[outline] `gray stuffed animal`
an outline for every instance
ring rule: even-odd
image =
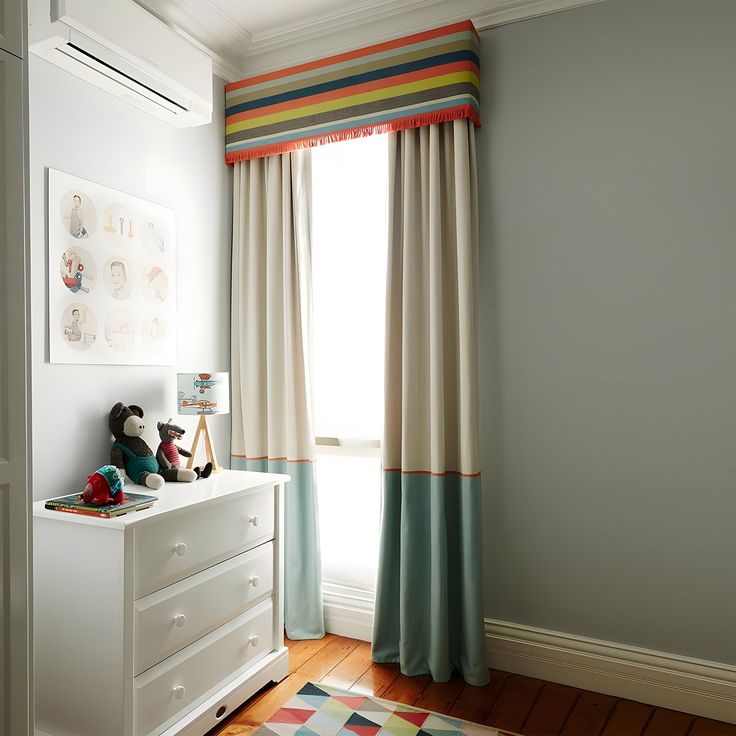
[[[180,481],[189,482],[195,480],[197,476],[193,470],[176,468],[160,469],[159,464],[151,449],[142,437],[145,426],[142,420],[144,414],[142,408],[136,405],[127,406],[118,401],[112,408],[109,417],[109,428],[115,438],[111,452],[111,464],[118,468],[123,476],[127,474],[134,482],[154,490],[160,489],[165,481]]]
[[[164,469],[175,468],[179,468],[180,464],[180,455],[188,458],[192,457],[192,453],[185,449],[176,445],[175,440],[180,440],[185,432],[183,428],[174,424],[171,418],[166,422],[158,422],[157,427],[161,441],[157,449],[156,457],[160,468]],[[197,478],[205,478],[209,477],[212,471],[212,463],[208,461],[203,468],[197,467],[193,468]]]

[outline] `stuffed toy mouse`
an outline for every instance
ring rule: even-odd
[[[172,467],[176,468],[180,468],[180,455],[188,458],[192,457],[192,453],[185,449],[176,445],[174,440],[180,440],[185,432],[183,428],[172,423],[171,417],[167,422],[158,422],[157,427],[161,441],[158,447],[156,455],[160,468],[167,469]],[[212,463],[208,461],[203,468],[197,467],[193,468],[197,478],[205,478],[209,477],[212,471]]]
[[[142,437],[145,426],[142,420],[144,414],[142,408],[136,405],[125,406],[121,401],[112,407],[109,418],[109,428],[115,439],[111,452],[111,463],[131,478],[134,482],[154,490],[160,489],[165,481],[192,481],[196,479],[196,473],[189,469],[170,468],[159,472],[159,464],[151,449]]]

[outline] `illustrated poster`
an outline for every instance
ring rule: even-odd
[[[175,214],[172,209],[53,169],[48,169],[48,237],[50,362],[55,363],[145,365],[173,365],[176,360],[176,249]]]

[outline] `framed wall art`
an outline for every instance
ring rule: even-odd
[[[175,214],[172,209],[53,169],[48,169],[48,241],[50,362],[55,363],[141,365],[173,365],[176,360],[176,241]]]

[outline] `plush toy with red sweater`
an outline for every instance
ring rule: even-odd
[[[116,467],[112,465],[107,465],[100,468],[93,474],[88,477],[88,481],[81,495],[81,499],[84,503],[96,506],[121,503],[125,500],[124,487],[124,481]]]
[[[158,422],[157,425],[161,442],[158,447],[156,455],[157,460],[161,469],[164,470],[171,468],[179,468],[181,460],[180,455],[188,458],[192,456],[191,452],[183,448],[176,445],[175,441],[181,440],[185,430],[181,427],[172,423],[171,417],[167,422]],[[212,463],[208,462],[203,468],[197,467],[193,468],[197,478],[208,478],[212,471]]]

